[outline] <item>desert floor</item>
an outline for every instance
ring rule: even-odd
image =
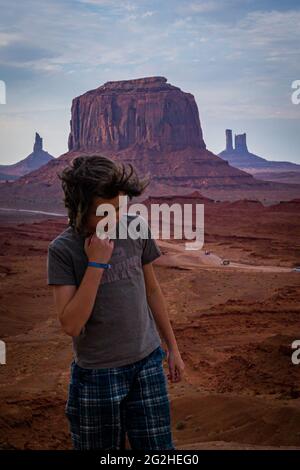
[[[177,449],[244,449],[286,447],[300,448],[300,366],[293,365],[291,343],[300,337],[300,274],[291,270],[300,262],[300,232],[299,203],[266,209],[244,202],[208,209],[206,215],[205,248],[212,254],[187,253],[179,241],[157,241],[164,254],[153,264],[167,301],[169,314],[186,368],[183,380],[178,383],[168,382],[171,405],[174,442]],[[46,283],[46,258],[48,242],[66,228],[66,218],[26,213],[13,213],[2,211],[0,215],[0,294],[1,298],[0,337],[7,344],[7,364],[0,366],[0,449],[71,449],[71,444],[67,421],[64,413],[72,354],[71,339],[62,333],[55,314],[51,289]],[[230,259],[230,266],[221,266],[222,258]],[[164,364],[166,375],[168,369],[166,360]]]

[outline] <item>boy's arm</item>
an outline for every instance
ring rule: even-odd
[[[73,285],[54,285],[53,288],[54,300],[56,309],[60,323],[65,333],[71,336],[78,336],[91,315],[98,289],[102,276],[104,268],[94,268],[88,266],[83,277],[79,287],[77,288]]]
[[[103,274],[103,268],[88,266],[87,267],[78,289],[73,278],[71,263],[63,257],[61,252],[59,257],[50,247],[48,258],[48,273],[49,285],[54,285],[54,300],[59,320],[64,331],[71,336],[76,336],[80,335],[82,329],[88,320],[92,312],[100,282]],[[113,241],[108,239],[99,239],[95,234],[85,240],[84,248],[89,261],[95,261],[107,263],[111,256],[114,245]]]
[[[170,373],[168,377],[173,382],[177,382],[181,380],[184,372],[185,366],[180,354],[175,336],[168,316],[166,303],[153,269],[151,262],[143,265],[143,269],[148,302],[159,330],[168,347],[167,356]]]
[[[178,350],[178,346],[170,321],[167,311],[167,307],[165,299],[155,275],[152,264],[151,262],[143,265],[143,270],[147,295],[147,300],[153,314],[154,318],[162,336],[166,343],[169,350]]]

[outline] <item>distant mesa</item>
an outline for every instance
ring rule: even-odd
[[[235,146],[233,147],[232,129],[226,129],[225,133],[226,135],[226,149],[218,154],[221,158],[227,161],[231,165],[236,168],[238,168],[254,175],[258,178],[260,176],[267,176],[267,173],[274,172],[278,173],[277,178],[278,178],[280,172],[300,172],[300,165],[286,161],[270,161],[264,158],[249,152],[247,145],[247,138],[246,133],[235,135]]]
[[[55,158],[47,152],[43,150],[43,140],[37,132],[35,135],[35,141],[34,143],[33,152],[24,159],[14,164],[10,165],[0,165],[0,180],[4,181],[16,180],[22,176],[27,174],[34,170],[35,170],[46,164]]]

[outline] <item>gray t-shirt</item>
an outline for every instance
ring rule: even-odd
[[[162,343],[149,305],[147,300],[142,265],[151,262],[162,254],[152,235],[150,228],[146,224],[146,232],[149,238],[140,238],[134,239],[129,236],[125,239],[119,238],[117,229],[117,238],[114,238],[114,247],[110,261],[112,268],[104,270],[90,317],[79,336],[72,338],[73,342],[74,360],[82,368],[110,368],[130,364],[144,358]],[[84,237],[76,233],[72,227],[68,228],[51,241],[48,247],[47,270],[48,274],[47,285],[59,284],[79,286],[86,270],[88,259],[84,250]],[[133,218],[142,216],[127,213],[121,216],[119,224],[128,224]],[[141,218],[145,230],[145,219]]]

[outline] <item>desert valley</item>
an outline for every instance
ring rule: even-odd
[[[6,342],[7,363],[0,366],[0,449],[71,449],[71,444],[67,422],[64,413],[72,356],[71,339],[61,331],[54,309],[51,288],[46,285],[47,248],[50,241],[68,226],[57,173],[77,155],[103,154],[135,165],[139,172],[151,175],[151,184],[144,194],[132,202],[180,204],[204,204],[205,236],[202,251],[184,251],[184,240],[156,240],[163,254],[153,264],[167,302],[169,314],[186,367],[184,380],[176,384],[168,382],[172,411],[172,425],[176,449],[213,449],[300,448],[300,366],[292,363],[292,342],[300,337],[300,274],[296,269],[300,264],[300,190],[298,168],[285,181],[268,167],[265,171],[273,175],[267,180],[236,167],[208,150],[203,137],[197,105],[193,96],[169,84],[164,77],[148,77],[139,79],[107,83],[73,100],[68,153],[0,185],[0,294],[1,298],[0,339]],[[247,151],[247,170],[250,165]]]

